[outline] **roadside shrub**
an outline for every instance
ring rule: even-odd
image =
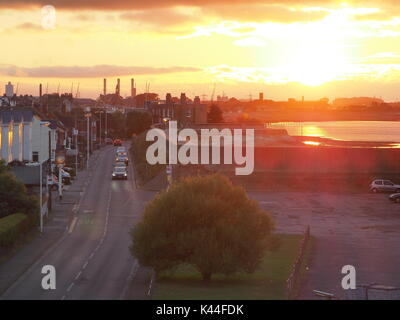
[[[132,142],[131,146],[130,151],[131,156],[134,161],[134,166],[138,179],[139,184],[143,185],[149,181],[156,176],[161,170],[165,168],[165,165],[158,164],[150,165],[147,161],[146,157],[146,153],[147,149],[153,142],[149,141],[146,141],[146,132],[144,132],[139,135],[132,138]]]
[[[36,198],[27,194],[27,191],[23,183],[17,180],[13,174],[9,172],[4,172],[6,173],[0,174],[0,218],[4,217],[8,215],[20,212],[26,214],[33,214],[37,212],[38,208],[38,202]]]
[[[214,273],[228,274],[240,271],[251,273],[255,271],[264,256],[265,250],[273,247],[276,243],[271,233],[273,229],[273,221],[268,213],[260,209],[257,201],[249,199],[244,189],[233,185],[227,177],[218,174],[201,177],[189,177],[175,183],[166,191],[162,192],[146,205],[142,218],[136,226],[131,230],[132,244],[130,248],[133,255],[138,259],[141,264],[152,268],[158,273],[172,269],[177,266],[184,263],[192,265],[199,271],[205,281],[209,281]]]
[[[31,229],[34,224],[34,219],[30,216],[20,213],[16,213],[0,219],[0,247],[9,247],[13,245],[17,241],[20,236],[25,234]]]

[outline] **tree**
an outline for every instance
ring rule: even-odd
[[[210,109],[207,115],[207,119],[208,123],[218,123],[223,122],[223,115],[222,111],[217,105],[213,104],[214,105],[211,105]]]
[[[108,130],[110,133],[109,135],[115,139],[118,138],[125,138],[126,134],[126,120],[124,114],[123,115],[120,111],[116,111],[108,115],[107,123],[108,125]]]
[[[4,217],[11,214],[17,213],[32,214],[37,213],[38,207],[38,202],[36,198],[27,194],[27,191],[23,183],[17,180],[13,174],[8,170],[3,161],[0,161],[0,218]]]
[[[202,177],[192,177],[186,178],[174,184],[166,191],[162,192],[146,205],[142,218],[136,226],[131,230],[132,244],[130,248],[133,255],[138,259],[140,264],[154,269],[157,273],[170,270],[182,263],[193,265],[201,274],[204,281],[209,281],[214,273],[228,274],[240,271],[251,273],[256,269],[263,257],[266,249],[271,248],[274,243],[271,233],[273,229],[273,221],[268,213],[260,209],[257,201],[249,199],[242,187],[235,186],[225,177],[219,174]]]
[[[127,114],[126,127],[127,132],[127,136],[131,137],[134,135],[132,134],[138,135],[145,131],[149,129],[152,123],[152,119],[150,114],[146,112],[132,111]]]

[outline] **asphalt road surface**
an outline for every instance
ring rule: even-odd
[[[74,207],[74,212],[66,233],[59,241],[2,295],[2,299],[103,299],[130,299],[135,288],[132,284],[137,276],[145,276],[137,262],[129,252],[130,239],[129,230],[142,213],[144,203],[153,197],[154,193],[136,189],[133,178],[133,170],[130,164],[128,180],[111,180],[111,175],[116,147],[109,146],[99,152],[99,157],[87,185],[83,188],[80,200]],[[54,266],[56,271],[56,290],[44,290],[41,284],[44,276],[41,272],[44,265]],[[135,297],[145,297],[146,293],[144,286],[138,286]]]

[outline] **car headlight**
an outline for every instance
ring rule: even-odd
[[[124,173],[124,176],[127,176],[127,173]]]
[[[112,175],[113,176],[115,176],[114,172]]]

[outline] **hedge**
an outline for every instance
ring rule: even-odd
[[[5,217],[0,219],[0,247],[8,247],[13,245],[17,241],[19,237],[23,235],[27,232],[32,228],[34,224],[34,220],[31,215],[28,215],[20,213],[9,215]]]

